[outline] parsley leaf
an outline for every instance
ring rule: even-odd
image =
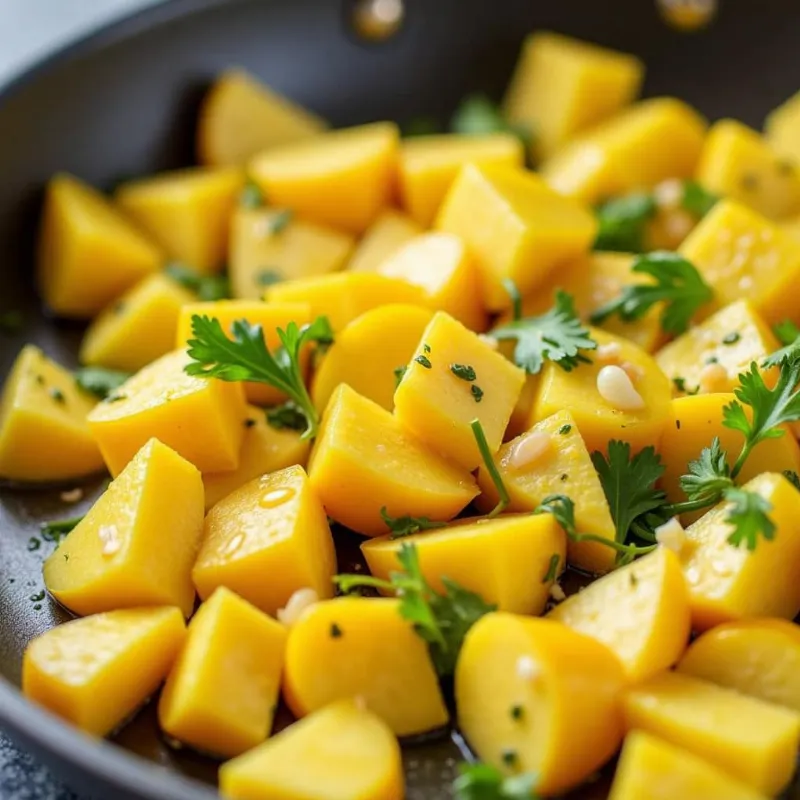
[[[165,267],[164,272],[168,277],[196,294],[200,301],[213,301],[230,298],[230,287],[227,277],[223,275],[204,275],[193,268],[178,262],[172,262]]]
[[[690,501],[705,502],[710,505],[718,501],[722,496],[725,490],[733,486],[726,452],[722,449],[719,437],[714,437],[711,446],[703,448],[698,459],[688,462],[688,475],[683,475],[680,479],[680,487]]]
[[[769,541],[775,538],[776,526],[767,514],[773,509],[771,503],[757,493],[737,488],[730,488],[725,493],[725,499],[731,503],[731,507],[726,517],[726,521],[735,527],[727,540],[733,546],[745,545],[747,549],[751,551],[756,549],[760,536]]]
[[[304,431],[306,427],[307,423],[306,417],[303,411],[293,401],[287,401],[281,405],[266,409],[265,413],[268,424],[275,429],[282,429],[298,431]]]
[[[482,94],[472,94],[463,99],[456,111],[451,121],[450,126],[451,131],[462,135],[482,135],[507,132],[516,135],[527,147],[530,143],[532,138],[532,131],[526,126],[509,123],[503,116],[498,106],[486,96]]]
[[[762,367],[767,368],[781,366],[783,362],[790,362],[800,360],[800,335],[788,342],[781,348],[770,355],[762,362]],[[782,327],[782,333],[787,336],[790,330],[788,327]],[[781,323],[782,326],[791,325],[794,327],[792,323]]]
[[[390,532],[390,539],[398,538],[414,534],[422,531],[444,527],[445,523],[441,521],[435,521],[426,516],[414,517],[407,515],[397,517],[393,517],[388,513],[387,509],[384,505],[380,510],[381,517],[389,528]]]
[[[561,368],[568,372],[583,363],[592,363],[581,351],[596,349],[597,345],[577,315],[572,296],[558,289],[555,306],[543,315],[516,320],[494,329],[488,334],[499,341],[515,339],[516,345],[513,356],[514,362],[530,374],[538,374],[546,359],[556,362]]]
[[[599,225],[598,233],[593,248],[594,250],[639,253],[644,250],[644,239],[647,222],[656,215],[657,205],[652,195],[644,193],[636,193],[609,200],[596,207],[596,214]]]
[[[687,180],[683,182],[683,191],[680,203],[681,207],[695,216],[702,219],[714,206],[717,202],[719,197],[709,192],[698,183],[692,180]]]
[[[244,185],[239,197],[239,203],[243,208],[250,209],[257,209],[264,205],[265,201],[263,193],[258,184],[249,178]]]
[[[481,763],[459,765],[459,775],[453,783],[453,792],[455,800],[537,800],[534,791],[536,783],[536,776],[533,772],[507,777],[496,767]]]
[[[800,328],[793,322],[787,319],[773,326],[773,331],[775,335],[784,346],[794,344],[800,337]]]
[[[131,375],[131,373],[97,367],[84,367],[78,369],[73,373],[77,384],[81,389],[94,395],[100,399],[105,399],[121,386]]]
[[[794,486],[794,488],[800,491],[800,476],[796,471],[787,469],[782,471],[783,476]]]

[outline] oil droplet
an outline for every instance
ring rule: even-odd
[[[230,556],[236,553],[241,547],[244,541],[245,537],[244,533],[240,532],[228,541],[228,542],[222,549],[222,554],[226,556]]]
[[[285,503],[295,495],[295,490],[291,488],[279,488],[267,492],[260,498],[259,505],[263,508],[268,509],[275,508]]]

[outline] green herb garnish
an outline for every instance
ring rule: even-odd
[[[198,299],[202,301],[213,301],[230,298],[230,287],[227,277],[223,275],[203,275],[195,269],[179,262],[172,262],[165,267],[164,272],[167,276],[197,295]]]
[[[78,369],[73,373],[77,384],[81,389],[94,395],[100,399],[105,399],[114,392],[127,380],[131,377],[131,373],[99,367],[84,367]]]
[[[682,208],[698,218],[704,217],[714,206],[717,202],[719,197],[705,190],[697,181],[687,180],[683,182],[683,190],[680,204]]]
[[[775,538],[776,526],[767,515],[772,509],[771,503],[756,493],[737,488],[730,488],[725,491],[724,497],[731,505],[725,520],[734,528],[727,540],[732,546],[740,546],[744,544],[748,550],[755,550],[761,536],[768,541]]]
[[[432,364],[430,360],[427,356],[423,355],[419,355],[413,360],[419,364],[423,367],[427,369],[432,369]]]
[[[474,368],[468,365],[456,364],[452,364],[450,367],[450,371],[459,379],[470,382],[475,381],[477,376]]]
[[[66,398],[62,390],[56,387],[50,387],[49,393],[52,399],[56,402],[62,405],[66,403]]]
[[[484,396],[484,392],[480,386],[474,384],[470,387],[472,396],[476,403],[480,403]]]
[[[423,531],[444,527],[446,523],[439,521],[435,521],[425,516],[415,517],[407,515],[398,517],[392,517],[385,506],[380,511],[381,517],[388,527],[390,531],[390,538],[395,539],[414,534]]]
[[[284,280],[283,276],[279,270],[266,268],[259,271],[255,276],[255,281],[258,286],[267,287],[283,281]]]
[[[242,207],[251,210],[261,208],[264,204],[264,195],[259,185],[252,180],[247,180],[240,194],[239,202]]]
[[[647,223],[654,217],[657,211],[657,203],[652,194],[637,193],[609,200],[597,207],[596,214],[599,225],[598,233],[594,245],[594,250],[639,253],[645,249],[644,243]]]
[[[270,426],[276,429],[282,429],[298,431],[300,432],[305,430],[307,426],[307,418],[304,412],[292,401],[288,401],[283,404],[265,410],[266,420]]]
[[[560,555],[556,553],[553,553],[550,558],[547,571],[541,582],[544,583],[548,583],[554,581],[558,574],[558,568],[560,561]]]
[[[397,388],[405,375],[408,369],[408,365],[401,365],[403,366],[396,367],[393,372],[395,379],[395,388]]]
[[[479,451],[487,471],[493,483],[498,494],[499,499],[497,504],[487,516],[491,518],[501,513],[506,509],[510,502],[510,496],[495,462],[487,441],[480,420],[476,419],[472,421],[471,426]]]
[[[282,233],[292,221],[294,215],[292,210],[288,209],[281,209],[273,214],[270,219],[268,228],[271,235],[276,235]]]
[[[536,800],[537,796],[535,793],[536,777],[533,773],[528,773],[507,777],[496,767],[481,763],[469,764],[464,763],[459,766],[460,775],[456,778],[453,784],[453,793],[455,800]]]
[[[486,96],[482,94],[472,94],[463,99],[453,117],[450,124],[451,131],[462,135],[485,135],[495,133],[510,133],[518,137],[526,147],[530,145],[532,137],[532,132],[529,127],[523,125],[509,123],[503,116],[498,106]]]
[[[40,530],[43,538],[47,541],[58,541],[64,536],[69,533],[83,520],[85,515],[79,515],[73,517],[41,523]]]

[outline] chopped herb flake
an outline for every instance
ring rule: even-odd
[[[548,583],[554,581],[558,574],[558,568],[560,560],[560,555],[556,553],[551,555],[549,562],[548,569],[541,583]]]
[[[255,281],[258,286],[267,287],[283,281],[284,279],[280,271],[276,269],[267,268],[259,271],[255,276]]]
[[[504,764],[508,766],[512,766],[516,764],[518,757],[516,750],[508,748],[503,750],[501,754],[501,758]]]
[[[571,424],[563,424],[558,430],[558,434],[561,435],[566,435],[570,433],[572,429],[572,428]]]
[[[293,401],[288,401],[282,405],[267,409],[265,412],[267,421],[270,426],[276,429],[282,429],[299,431],[301,432],[305,430],[307,425],[307,418],[301,409]]]
[[[445,526],[444,522],[431,520],[428,516],[413,517],[408,515],[397,517],[393,517],[388,513],[387,509],[384,505],[380,510],[381,518],[388,527],[390,531],[390,538],[394,539],[417,533],[421,531],[439,528]]]
[[[106,399],[130,377],[131,373],[99,367],[82,367],[73,373],[77,384],[81,389],[92,394],[100,399]]]
[[[64,393],[60,389],[56,387],[52,387],[49,391],[51,398],[58,403],[62,404],[66,404],[66,399]]]
[[[413,360],[419,364],[423,367],[427,369],[431,369],[432,367],[431,361],[424,355],[419,355]]]
[[[28,551],[33,552],[39,550],[41,546],[41,542],[38,538],[32,537],[28,540],[27,547]]]
[[[523,718],[524,712],[523,705],[516,704],[511,707],[510,714],[511,718],[517,721]]]
[[[731,345],[735,344],[740,341],[741,335],[737,332],[731,332],[723,337],[722,342],[725,345]]]
[[[479,403],[483,400],[484,392],[478,385],[474,384],[471,387],[471,393],[476,403]]]
[[[273,236],[281,233],[285,230],[292,220],[293,216],[293,212],[289,209],[283,209],[274,213],[269,222],[269,231]]]
[[[467,365],[457,364],[452,364],[450,367],[450,371],[457,377],[465,381],[471,382],[476,380],[476,373],[473,367]]]
[[[239,198],[239,202],[242,207],[248,209],[257,209],[264,205],[264,197],[259,185],[252,180],[248,180],[245,184],[242,190]]]
[[[73,517],[41,523],[40,527],[41,535],[44,540],[57,542],[64,536],[72,531],[83,519],[85,515],[78,515]]]
[[[330,627],[330,634],[331,638],[341,638],[343,634],[343,631],[337,623],[332,623]]]
[[[393,372],[395,379],[395,388],[399,385],[406,373],[408,369],[408,365],[401,365],[403,366],[396,367]]]

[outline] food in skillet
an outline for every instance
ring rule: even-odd
[[[166,736],[221,759],[220,793],[236,800],[395,800],[405,791],[398,739],[458,726],[475,754],[452,788],[461,799],[551,797],[579,786],[620,752],[611,799],[753,800],[776,796],[793,778],[800,733],[800,506],[800,305],[800,191],[798,98],[771,114],[765,136],[729,119],[711,125],[677,98],[637,99],[644,67],[634,58],[549,33],[529,37],[501,110],[481,97],[465,100],[447,133],[402,138],[390,121],[338,131],[238,71],[221,75],[205,103],[198,130],[199,167],[124,183],[109,199],[70,175],[55,175],[48,187],[41,233],[39,283],[45,304],[59,316],[90,320],[74,374],[32,346],[24,348],[6,382],[0,424],[0,475],[20,482],[76,481],[105,467],[114,479],[86,515],[48,526],[61,540],[44,565],[49,594],[79,617],[30,641],[23,663],[24,693],[85,731],[102,737],[115,729],[162,685],[157,715]],[[340,575],[335,552],[340,526],[360,534],[366,569]],[[593,578],[568,598],[559,581],[567,568]],[[280,700],[299,721],[270,736]]]

